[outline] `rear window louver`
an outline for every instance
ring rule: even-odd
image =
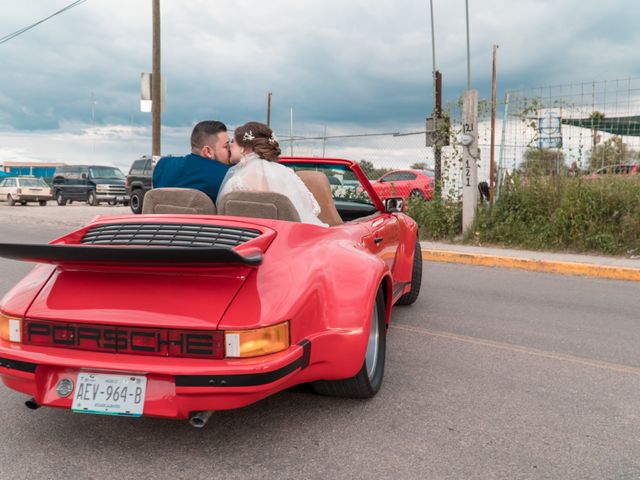
[[[232,248],[260,236],[261,231],[246,228],[210,225],[161,223],[125,223],[121,224],[111,224],[95,226],[87,231],[81,241],[82,244],[101,245],[109,245],[167,247],[213,247]]]

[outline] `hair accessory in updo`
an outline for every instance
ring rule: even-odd
[[[268,141],[270,144],[274,144],[278,141],[274,134],[272,134],[268,140]]]
[[[255,136],[253,135],[251,130],[248,131],[243,134],[243,141],[253,141],[255,138]]]

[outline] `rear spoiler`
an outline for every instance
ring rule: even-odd
[[[187,248],[173,247],[109,247],[101,246],[42,244],[14,244],[0,243],[0,257],[27,262],[55,264],[114,264],[112,263],[139,265],[143,264],[156,265],[189,264],[189,266],[208,266],[212,263],[236,263],[252,266],[260,265],[263,259],[262,252],[258,249],[247,249],[241,253],[231,249],[218,247],[191,247]]]

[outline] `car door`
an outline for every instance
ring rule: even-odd
[[[394,192],[395,188],[395,183],[400,177],[400,172],[390,172],[379,179],[377,183],[374,186],[380,198],[382,199],[390,197],[395,196]]]
[[[370,238],[370,247],[374,253],[386,263],[392,273],[394,271],[396,256],[400,240],[400,228],[398,220],[394,214],[384,213],[371,221],[370,227],[372,232]]]
[[[396,191],[397,192],[395,196],[400,196],[404,198],[408,198],[411,192],[414,188],[414,184],[417,176],[415,173],[409,172],[398,172],[398,179],[394,182],[394,186]]]
[[[9,179],[4,179],[0,181],[0,201],[4,201],[6,199],[7,193],[7,188],[6,186]]]

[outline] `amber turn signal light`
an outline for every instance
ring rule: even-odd
[[[243,358],[260,356],[279,352],[288,348],[290,344],[289,333],[289,323],[285,322],[279,324],[258,329],[248,330],[225,331],[226,356],[233,358]]]

